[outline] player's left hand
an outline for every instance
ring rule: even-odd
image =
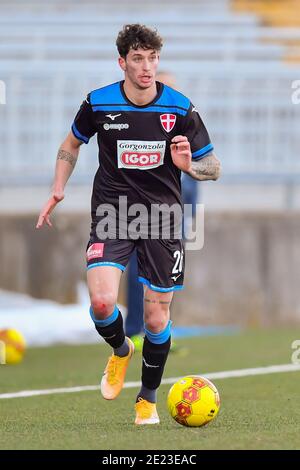
[[[190,144],[186,136],[178,135],[173,138],[171,142],[171,155],[174,165],[182,171],[186,172],[190,171],[192,158]]]

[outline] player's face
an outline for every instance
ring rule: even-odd
[[[154,50],[135,49],[130,49],[126,57],[126,59],[120,58],[119,61],[121,67],[125,73],[125,78],[131,82],[136,88],[142,89],[146,89],[152,86],[155,82],[156,71],[158,66],[159,58],[158,52]]]

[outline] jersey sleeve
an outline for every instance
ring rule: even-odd
[[[90,138],[97,132],[94,121],[94,114],[90,102],[90,96],[88,95],[85,101],[83,101],[79,110],[76,115],[73,123],[71,129],[75,137],[86,144],[88,143]]]
[[[206,156],[206,154],[213,150],[213,146],[210,139],[209,135],[203,122],[198,112],[194,106],[191,103],[188,112],[186,116],[183,130],[183,134],[187,137],[189,141],[191,146],[192,158],[194,160],[198,160]]]

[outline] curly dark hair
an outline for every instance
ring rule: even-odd
[[[136,24],[128,24],[123,26],[123,30],[119,32],[116,42],[117,48],[120,55],[122,57],[125,59],[130,49],[134,49],[135,50],[139,48],[146,50],[152,49],[157,51],[161,50],[163,44],[162,39],[158,34],[156,30],[152,30],[144,25]]]

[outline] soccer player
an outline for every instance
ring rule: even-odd
[[[142,284],[138,280],[138,266],[136,250],[134,250],[129,262],[127,269],[128,274],[127,287],[127,313],[125,323],[125,334],[134,342],[135,351],[142,351],[143,345],[143,312],[144,296]],[[197,180],[190,177],[187,173],[182,173],[181,184],[182,204],[191,204],[192,212],[192,219],[196,214],[196,206],[198,199],[198,188],[199,184]],[[164,70],[160,70],[156,75],[156,80],[174,89],[176,88],[176,78],[171,72]],[[184,222],[184,235],[188,234],[188,228],[192,221],[190,217],[185,217]],[[172,339],[170,351],[175,352],[180,349]]]
[[[144,307],[145,337],[142,354],[142,383],[136,399],[135,410],[135,425],[160,423],[156,408],[157,393],[169,351],[171,334],[170,305],[174,291],[183,289],[184,253],[182,241],[177,235],[165,239],[163,217],[169,207],[181,205],[180,175],[182,170],[198,180],[216,180],[220,172],[220,163],[214,154],[208,133],[196,109],[187,97],[155,80],[162,40],[157,32],[139,24],[124,25],[117,38],[120,66],[124,73],[124,80],[92,91],[83,102],[75,118],[70,132],[58,151],[53,192],[40,214],[37,224],[38,229],[46,222],[51,227],[50,214],[58,203],[63,200],[65,185],[75,166],[81,143],[87,144],[93,135],[97,134],[99,149],[99,167],[94,178],[91,214],[92,219],[90,237],[87,248],[87,279],[91,303],[90,315],[100,336],[113,348],[101,381],[101,392],[104,398],[110,400],[115,399],[122,389],[128,364],[134,351],[133,343],[125,337],[122,316],[116,305],[120,279],[132,252],[136,248],[138,257],[139,279],[144,285]],[[158,204],[162,208],[157,229],[152,217],[142,224],[141,235],[136,237],[133,214],[137,204],[154,214]],[[170,233],[174,234],[175,216],[171,222]],[[124,197],[128,208],[124,217]]]
[[[138,280],[138,266],[136,250],[134,250],[129,262],[128,268],[127,303],[127,314],[125,322],[125,334],[130,337],[134,344],[135,350],[142,351],[143,343],[143,337],[141,334],[143,330],[143,312],[144,296],[142,284]],[[156,80],[172,88],[175,88],[175,79],[174,75],[166,71],[161,71],[156,74]],[[171,344],[170,351],[175,348],[173,341]],[[193,178],[191,181],[195,181]]]

